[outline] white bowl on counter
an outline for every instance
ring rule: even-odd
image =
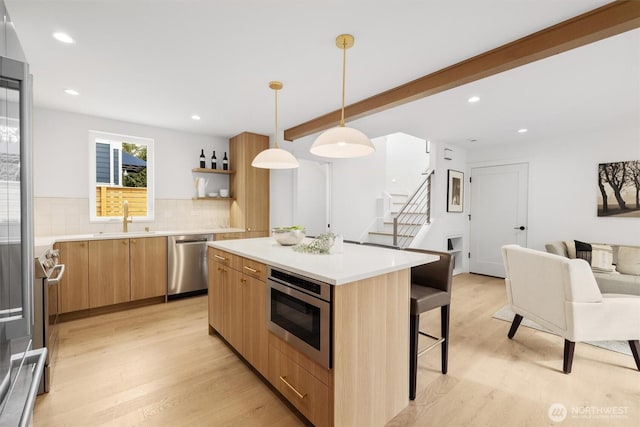
[[[213,193],[208,193],[208,197],[216,198],[219,197],[219,193],[215,192]]]
[[[300,229],[280,228],[272,228],[272,235],[278,244],[285,246],[291,246],[299,244],[306,237],[306,232],[304,228]]]

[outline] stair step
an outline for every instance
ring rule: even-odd
[[[389,236],[392,237],[393,235],[393,233],[386,232],[380,231],[373,231],[368,233],[368,234],[373,235],[385,236]],[[407,234],[399,234],[398,237],[415,237],[415,235]]]
[[[421,226],[427,224],[423,222],[398,222],[399,227],[400,226],[402,225],[417,226]],[[384,221],[384,224],[388,224],[392,225],[393,223],[393,221]]]
[[[420,215],[425,215],[426,217],[426,213],[422,212],[415,212],[407,211],[409,212],[405,212],[402,214]],[[393,215],[397,215],[400,213],[397,211],[391,211],[390,213]]]

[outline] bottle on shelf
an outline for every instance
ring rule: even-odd
[[[222,163],[223,165],[223,170],[228,170],[228,165],[229,167],[228,161],[227,154],[225,151]]]
[[[211,169],[217,169],[217,159],[215,154],[215,150],[214,149],[211,159]]]
[[[204,154],[204,150],[202,149],[201,148],[200,161],[199,159],[200,168],[205,168],[206,166],[206,159]]]

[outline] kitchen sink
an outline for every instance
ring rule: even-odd
[[[102,232],[93,234],[94,237],[137,237],[151,235],[158,233],[155,231],[147,231],[123,232],[119,231],[117,232]]]

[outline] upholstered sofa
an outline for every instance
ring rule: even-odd
[[[602,269],[592,265],[593,272],[600,291],[604,293],[640,295],[640,247],[634,246],[610,245],[604,245],[600,244],[592,246],[600,248],[602,247],[611,249],[611,259],[604,262],[610,264],[610,271],[606,268]],[[545,245],[547,252],[571,258],[579,257],[579,251],[576,255],[575,241],[555,241]]]

